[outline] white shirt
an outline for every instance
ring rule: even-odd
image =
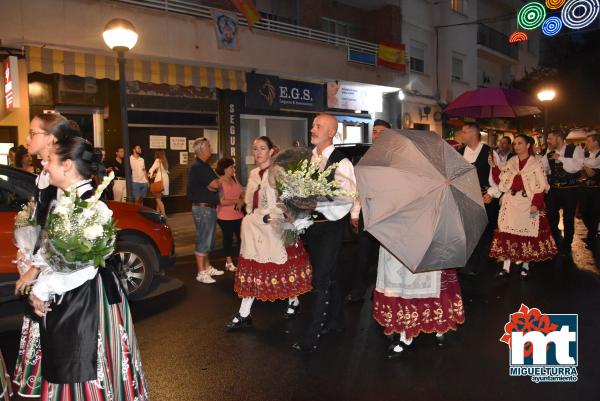
[[[476,161],[483,147],[483,142],[479,142],[478,146],[475,149],[471,149],[468,145],[464,147],[464,152],[463,157],[467,162],[471,164]],[[496,184],[493,179],[492,171],[492,167],[490,167],[490,173],[489,171],[488,181],[489,187],[487,193],[491,196],[495,198],[499,198],[501,196],[501,192]],[[501,159],[495,150],[492,150],[493,156],[497,162]]]
[[[132,172],[132,181],[136,183],[147,183],[146,173],[145,168],[145,160],[141,157],[137,157],[137,159],[134,155],[130,155],[130,164]]]
[[[592,153],[591,151],[588,157],[584,159],[583,165],[586,167],[594,169],[600,169],[600,155],[597,154],[600,152],[600,149]]]
[[[561,149],[556,151],[560,156],[558,160],[563,163],[563,169],[568,173],[574,174],[582,170],[585,157],[585,153],[583,149],[579,146],[575,145],[575,150],[572,158],[565,158],[564,156],[566,148],[566,144],[565,143]],[[548,157],[549,152],[547,152],[545,156],[542,158],[542,162],[544,169],[548,175],[551,173]]]
[[[343,197],[338,197],[332,202],[318,202],[316,211],[323,214],[328,220],[335,221],[339,220],[348,214],[352,209],[351,218],[359,218],[360,206],[359,202],[355,202],[355,198]],[[334,179],[340,183],[340,189],[353,192],[357,191],[353,165],[346,157],[337,164],[338,166],[335,171]],[[321,155],[320,170],[324,170],[328,160],[334,150],[334,145],[331,145],[322,151]],[[312,152],[313,154],[311,160],[312,162],[319,156],[315,147]]]
[[[505,155],[501,155],[503,154],[497,152],[498,159],[498,163],[499,167],[501,167],[505,165],[508,160],[509,155],[511,155],[511,152],[509,152]]]
[[[36,254],[32,263],[42,265],[42,270],[32,288],[32,293],[38,298],[43,301],[48,301],[52,295],[61,295],[84,284],[87,281],[95,278],[98,269],[93,265],[68,273],[61,273],[53,271],[52,268],[47,265]],[[84,185],[78,185],[77,192],[80,195],[93,188],[89,182]],[[57,194],[57,200],[64,196],[64,192],[60,189]]]

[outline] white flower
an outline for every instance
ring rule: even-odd
[[[294,227],[297,232],[301,233],[313,224],[313,220],[309,217],[302,218],[300,219],[296,219],[293,223]]]
[[[102,236],[103,232],[103,228],[102,226],[98,224],[94,224],[94,225],[84,228],[83,233],[84,237],[89,240],[92,241],[101,236]]]
[[[95,206],[95,211],[97,214],[99,218],[101,224],[105,224],[109,222],[110,222],[111,219],[113,214],[112,210],[108,208],[106,204],[102,202],[98,202]]]

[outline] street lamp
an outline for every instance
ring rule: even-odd
[[[117,18],[109,21],[105,26],[103,34],[103,38],[107,46],[116,52],[119,66],[119,87],[120,101],[121,119],[122,127],[121,131],[122,137],[122,145],[124,149],[125,155],[123,162],[125,171],[127,200],[129,202],[133,201],[132,180],[132,174],[130,164],[130,148],[128,128],[128,120],[126,98],[126,89],[125,66],[126,61],[124,56],[125,52],[131,50],[136,44],[138,39],[138,35],[132,23],[124,19]]]
[[[549,103],[555,98],[556,94],[555,90],[551,89],[545,89],[538,92],[537,96],[540,101],[544,104],[544,129],[543,134],[545,139],[548,134],[548,113]]]

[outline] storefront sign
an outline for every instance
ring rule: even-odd
[[[327,108],[333,108],[351,110],[357,110],[373,112],[382,112],[382,96],[380,92],[372,88],[368,85],[355,85],[347,83],[327,82]]]
[[[221,149],[223,153],[224,157],[228,157],[233,159],[236,165],[236,173],[241,177],[241,166],[240,159],[241,155],[240,144],[240,115],[243,102],[244,94],[239,91],[223,90],[219,92],[221,97],[220,106],[220,137],[222,145]]]
[[[247,74],[246,78],[247,82],[246,107],[250,109],[267,110],[277,110],[286,109],[316,111],[323,110],[324,101],[323,97],[324,91],[323,85],[301,81],[281,79],[275,76],[271,76],[259,74]]]
[[[173,150],[187,150],[187,138],[185,137],[170,137],[170,149]]]
[[[152,149],[167,149],[167,136],[157,135],[149,135],[149,148]]]
[[[5,104],[6,110],[9,111],[15,108],[19,108],[20,106],[19,74],[18,69],[18,59],[14,56],[9,56],[4,60],[2,69],[3,73],[3,77]]]

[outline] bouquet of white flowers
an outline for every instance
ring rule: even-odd
[[[326,201],[333,202],[334,197],[355,197],[357,193],[344,190],[340,188],[340,183],[335,180],[331,180],[330,176],[334,174],[338,164],[334,163],[324,170],[320,171],[321,158],[310,161],[312,154],[311,150],[300,148],[292,148],[279,153],[272,166],[270,175],[273,179],[287,219],[283,221],[275,220],[271,222],[281,234],[286,245],[294,244],[298,238],[313,222],[311,217],[312,211],[305,209],[303,205],[320,201]]]
[[[28,259],[32,259],[33,253],[39,234],[40,228],[36,224],[34,212],[35,212],[35,203],[32,198],[30,201],[23,206],[21,211],[18,212],[15,219],[14,234],[15,245],[21,253],[21,257],[16,260],[18,270],[21,274],[25,273],[27,266],[22,262],[22,258]]]
[[[41,252],[41,256],[54,271],[67,272],[81,269],[91,264],[97,267],[104,267],[105,259],[113,253],[117,230],[112,218],[112,211],[99,199],[103,191],[115,177],[112,171],[99,186],[92,197],[86,200],[79,199],[75,186],[65,192],[65,196],[56,202],[48,217],[47,224],[47,237]]]

